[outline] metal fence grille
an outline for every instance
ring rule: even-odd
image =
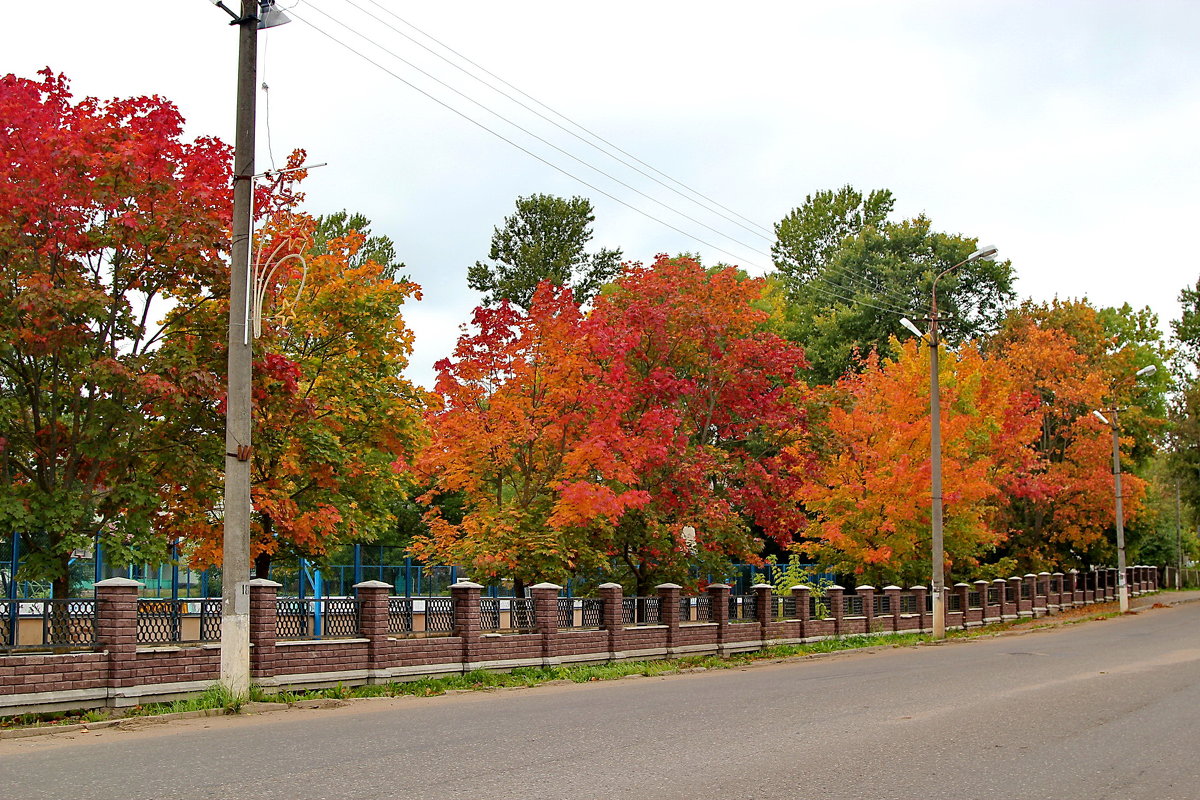
[[[914,614],[918,613],[918,608],[917,597],[914,595],[900,595],[900,614]]]
[[[182,601],[167,599],[137,599],[137,635],[136,640],[139,644],[172,643],[182,641]]]
[[[425,630],[429,632],[454,633],[455,619],[454,599],[450,597],[433,597],[424,599],[425,607]]]
[[[18,620],[18,614],[19,602],[11,600],[0,601],[0,609],[3,613],[0,623],[0,647],[10,648],[16,644],[15,640]]]
[[[510,602],[510,627],[515,630],[524,631],[533,631],[537,629],[534,598],[512,598]]]
[[[359,634],[358,601],[354,598],[278,598],[276,633],[278,639],[354,638]]]
[[[956,592],[948,595],[946,605],[946,610],[953,612],[963,612],[961,595]],[[931,605],[927,610],[932,611]],[[930,595],[930,603],[932,599],[932,595]]]
[[[994,587],[987,587],[987,601],[989,605],[999,605],[1002,601],[1000,593],[1000,587]]]
[[[1032,594],[1029,582],[1022,580],[1020,586],[1020,598],[1024,600],[1026,599],[1030,599]]]
[[[779,618],[786,619],[796,619],[799,617],[797,605],[797,598],[794,596],[785,596],[780,598],[779,611]]]
[[[742,595],[740,596],[730,596],[729,601],[729,622],[757,622],[757,596],[753,595]]]
[[[404,597],[388,597],[388,634],[409,634],[414,632],[413,599]]]
[[[0,601],[0,609],[3,613],[0,622],[0,647],[7,649],[31,647],[84,648],[94,646],[96,642],[96,603],[94,599],[40,599],[35,601],[9,600]],[[20,625],[23,605],[25,618],[35,615],[40,616],[40,631],[32,637],[28,636],[22,637]]]
[[[571,598],[558,598],[558,628],[601,628],[603,619],[603,600],[599,598]],[[580,622],[576,625],[576,609],[580,612]]]
[[[973,591],[968,592],[968,609],[981,608],[982,597],[980,592],[972,590]]]
[[[205,642],[219,641],[221,637],[222,607],[222,598],[208,598],[193,602],[198,602],[200,641]]]
[[[501,611],[499,598],[485,598],[480,598],[480,628],[483,630],[499,630],[501,627],[500,610]]]
[[[873,616],[880,616],[887,615],[892,613],[891,602],[891,597],[886,595],[877,595],[873,595]]]
[[[660,597],[622,597],[622,611],[623,625],[656,625],[661,623]]]
[[[707,594],[694,597],[680,597],[680,622],[711,622],[711,598]]]
[[[809,594],[809,615],[811,619],[823,619],[827,617],[829,612],[828,606],[818,596]]]
[[[864,610],[863,597],[856,595],[843,595],[843,616],[852,617],[864,616]]]

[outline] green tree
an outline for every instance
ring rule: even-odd
[[[621,250],[604,248],[591,255],[584,250],[592,237],[593,210],[589,200],[578,196],[566,199],[552,195],[536,194],[516,199],[516,214],[506,217],[503,228],[494,228],[489,255],[491,263],[480,261],[468,269],[468,286],[485,294],[484,305],[496,304],[505,299],[522,309],[529,309],[538,284],[543,280],[572,289],[575,301],[582,306],[592,299],[604,284],[616,276],[620,268]]]
[[[930,220],[922,215],[909,220],[889,221],[895,200],[888,190],[876,190],[865,196],[848,185],[840,190],[817,192],[777,224],[772,254],[788,298],[780,328],[790,340],[803,342],[812,364],[812,380],[829,384],[848,370],[858,370],[866,354],[875,349],[883,358],[897,357],[891,342],[902,315],[918,316],[928,312],[933,279],[938,273],[965,259],[979,244],[974,238],[934,231]],[[953,318],[942,327],[943,339],[951,346],[992,333],[1001,314],[1014,298],[1011,263],[981,260],[966,265],[941,279],[938,285],[939,310]]]

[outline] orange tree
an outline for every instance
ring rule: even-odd
[[[337,543],[374,539],[394,529],[396,505],[404,499],[406,463],[420,436],[424,393],[402,376],[412,347],[412,336],[401,315],[404,303],[420,295],[417,285],[395,277],[396,265],[358,256],[368,238],[356,230],[330,232],[323,220],[284,211],[262,232],[258,250],[263,261],[271,254],[281,265],[267,289],[261,337],[255,342],[252,475],[252,550],[258,576],[265,576],[276,553],[320,559]],[[181,330],[164,349],[164,355],[196,391],[190,414],[176,415],[175,425],[209,429],[208,446],[178,470],[179,481],[161,486],[161,527],[192,542],[192,563],[201,566],[219,562],[222,528],[217,509],[221,483],[220,428],[224,415],[226,299],[206,304],[204,316]]]
[[[995,356],[1007,362],[1020,386],[1040,399],[1041,429],[1035,443],[1037,459],[1026,478],[1003,506],[1002,515],[1011,536],[1003,550],[1027,570],[1115,563],[1114,508],[1110,430],[1093,416],[1092,410],[1121,407],[1125,523],[1131,526],[1131,542],[1136,541],[1147,483],[1138,475],[1139,465],[1153,450],[1153,438],[1162,425],[1161,379],[1134,382],[1133,373],[1150,362],[1162,365],[1158,335],[1150,319],[1127,308],[1097,310],[1084,301],[1057,301],[1040,305],[1029,303],[1009,314],[990,347]]]
[[[153,528],[159,487],[183,442],[161,435],[160,403],[182,391],[165,372],[155,349],[175,326],[187,323],[195,309],[187,299],[203,297],[220,280],[229,202],[229,148],[211,137],[188,142],[181,139],[183,120],[175,106],[158,97],[74,101],[65,78],[45,70],[37,81],[8,75],[0,79],[0,297],[0,534],[20,534],[30,576],[53,579],[55,594],[67,595],[70,551],[89,546],[96,531],[103,531],[108,557],[115,562],[162,556],[166,547]],[[166,328],[154,322],[163,304],[179,303]]]
[[[837,572],[853,573],[872,584],[925,582],[930,570],[930,451],[928,353],[918,342],[892,343],[895,360],[882,360],[872,353],[866,360],[861,374],[847,373],[830,391],[830,405],[814,449],[821,453],[816,469],[794,494],[816,518],[798,550]],[[965,580],[1008,534],[996,515],[1005,493],[1019,487],[1033,457],[1029,445],[1038,432],[1039,412],[1035,397],[1018,387],[1008,366],[967,346],[958,352],[946,351],[941,359],[943,462],[945,513],[944,537],[948,572]]]

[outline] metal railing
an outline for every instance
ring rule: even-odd
[[[452,633],[455,625],[453,598],[417,598],[392,596],[388,598],[388,634],[407,635],[437,633]],[[424,628],[419,631],[416,621],[419,612]]]
[[[874,594],[873,597],[873,616],[882,616],[892,614],[891,601],[891,597],[887,595]]]
[[[864,608],[864,597],[857,595],[843,595],[843,617],[859,617],[865,615]]]
[[[358,601],[354,598],[282,598],[277,598],[276,637],[283,640],[338,638],[353,638],[359,635]]]
[[[137,643],[149,644],[216,641],[220,640],[221,616],[221,598],[194,599],[137,599]],[[194,617],[197,623],[190,623]]]
[[[981,608],[982,606],[982,597],[979,591],[971,590],[973,591],[968,592],[968,609]]]
[[[648,596],[646,597],[622,597],[622,614],[623,624],[635,626],[640,625],[656,625],[661,624],[660,597]]]
[[[579,598],[563,597],[557,599],[557,624],[559,629],[584,628],[590,628],[597,629],[603,626],[603,598]],[[577,610],[579,622],[576,624]]]
[[[757,622],[757,596],[751,595],[731,596],[729,598],[729,623]]]
[[[918,606],[917,597],[914,595],[900,595],[900,614],[914,614],[918,613]]]
[[[679,601],[679,622],[711,622],[712,618],[711,611],[711,597],[706,594],[694,597],[681,597]]]
[[[530,598],[514,598],[509,599],[491,598],[480,598],[480,629],[485,630],[510,630],[526,632],[537,630],[534,600]],[[508,605],[508,625],[504,627],[502,613],[504,605]]]
[[[3,613],[0,622],[0,648],[7,649],[40,648],[90,648],[96,644],[96,600],[88,598],[67,598],[63,599],[43,599],[34,601],[10,600],[0,601],[0,609]],[[26,620],[26,626],[21,625],[22,619]]]

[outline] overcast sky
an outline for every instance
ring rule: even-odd
[[[492,229],[512,212],[515,197],[537,192],[590,197],[596,209],[594,246],[620,247],[629,259],[649,261],[658,253],[699,252],[705,261],[738,263],[757,275],[768,269],[770,241],[703,209],[613,161],[431,55],[399,32],[438,50],[418,29],[641,160],[767,230],[810,193],[843,185],[893,190],[899,215],[928,214],[936,228],[994,242],[1015,267],[1020,295],[1037,299],[1088,296],[1095,304],[1149,306],[1166,322],[1178,315],[1177,294],[1198,279],[1194,223],[1200,215],[1197,146],[1200,123],[1200,3],[1147,1],[857,2],[851,0],[721,3],[697,1],[401,3],[397,0],[280,0],[296,21],[260,35],[260,78],[269,85],[269,116],[260,90],[258,168],[281,165],[292,147],[306,147],[310,162],[329,162],[305,183],[310,212],[354,209],[374,220],[374,232],[389,235],[425,294],[405,315],[418,336],[410,375],[426,385],[479,298],[466,287],[466,268],[487,254]],[[205,0],[107,3],[59,0],[6,4],[0,38],[0,72],[29,76],[45,65],[70,77],[77,96],[163,95],[180,106],[190,133],[233,139],[236,35],[224,13]],[[581,160],[670,207],[662,206],[532,137],[418,72],[417,67]],[[583,185],[423,95],[401,78],[592,186]],[[324,34],[343,40],[379,66],[343,48]]]

